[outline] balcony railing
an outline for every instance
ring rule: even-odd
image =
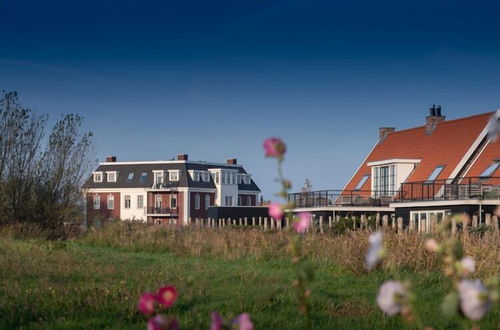
[[[369,190],[322,190],[320,191],[315,191],[294,193],[288,194],[288,201],[294,204],[296,208],[311,207],[322,207],[345,206],[388,206],[394,199],[398,192],[396,191],[386,191],[382,193]]]
[[[176,209],[169,208],[155,207],[147,207],[146,209],[146,213],[149,214],[155,215],[172,214],[178,214],[178,210]]]
[[[154,183],[151,189],[159,190],[163,189],[167,189],[176,188],[179,186],[179,181],[171,181],[166,182],[162,182]]]
[[[446,179],[442,180],[425,181],[402,183],[397,197],[397,201],[418,201],[441,200],[455,200],[478,199],[500,199],[500,177],[467,177],[465,178]]]

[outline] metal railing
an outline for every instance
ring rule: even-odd
[[[155,207],[150,207],[150,206],[146,208],[146,214],[152,214],[156,215],[165,214],[178,214],[178,210],[176,209],[169,208]]]
[[[165,182],[159,183],[154,183],[151,189],[158,189],[156,190],[166,189],[177,188],[179,185],[179,181],[169,181]]]
[[[288,201],[294,204],[296,208],[311,207],[347,206],[387,206],[392,202],[393,202],[398,193],[397,191],[385,191],[382,193],[379,191],[376,192],[371,190],[322,190],[318,191],[292,193],[288,195]]]
[[[479,199],[500,199],[500,177],[467,177],[463,178],[447,179],[440,180],[412,182],[402,183],[396,199],[401,202],[406,201],[452,200]]]

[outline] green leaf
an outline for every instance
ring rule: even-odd
[[[448,317],[452,317],[457,314],[459,302],[459,298],[457,293],[455,292],[450,292],[444,299],[441,305],[441,309],[444,315]]]

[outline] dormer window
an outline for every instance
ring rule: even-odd
[[[147,178],[148,173],[146,172],[142,172],[140,177],[139,180],[141,182],[145,182]]]
[[[485,178],[493,176],[496,171],[500,165],[500,161],[495,161],[485,169],[480,175],[480,177]]]
[[[354,189],[355,190],[360,190],[364,185],[370,176],[367,174],[368,175],[364,175],[361,179],[357,185]]]
[[[210,173],[208,172],[204,172],[200,173],[202,174],[202,180],[205,182],[209,182],[210,180]]]
[[[156,171],[152,171],[154,172],[154,176],[155,184],[163,184],[164,180],[164,172],[160,170]]]
[[[405,182],[412,172],[421,161],[418,159],[388,159],[386,160],[374,161],[366,164],[371,168],[371,183],[372,197],[387,196],[393,196],[400,187],[401,183]],[[358,183],[359,189],[363,188],[363,184]]]
[[[111,171],[113,172],[106,172],[107,176],[107,182],[116,182],[117,178],[117,172],[115,171]]]
[[[173,171],[169,171],[169,180],[172,181],[179,181],[179,170],[171,170]]]
[[[132,182],[134,177],[134,173],[132,172],[128,174],[127,182],[128,180],[128,182]]]
[[[101,182],[103,181],[103,177],[102,172],[94,172],[93,177],[94,182]]]

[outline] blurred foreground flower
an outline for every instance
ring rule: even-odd
[[[302,212],[297,215],[297,219],[293,224],[293,228],[296,232],[300,233],[304,233],[310,226],[311,222],[311,213],[306,212]]]
[[[147,326],[147,330],[178,330],[179,326],[177,320],[173,319],[175,320],[168,321],[160,314],[159,314],[149,320],[148,321]]]
[[[381,310],[388,315],[392,316],[400,312],[404,306],[407,296],[407,291],[403,286],[401,282],[397,281],[390,280],[383,283],[379,290],[377,298],[377,303]]]
[[[156,301],[162,305],[167,308],[170,308],[175,302],[177,298],[177,291],[175,287],[171,286],[166,286],[161,288],[160,288],[157,295],[156,296]]]
[[[212,312],[211,315],[212,321],[211,325],[210,330],[221,330],[223,326],[223,320],[221,316],[216,312]]]
[[[286,151],[286,146],[284,142],[280,139],[275,137],[273,137],[265,140],[263,144],[264,150],[265,148],[265,153],[266,157],[270,157],[281,158],[283,157]]]
[[[382,232],[374,232],[369,237],[369,247],[368,251],[366,255],[365,266],[368,271],[369,271],[375,267],[382,257],[384,253]]]
[[[463,313],[466,317],[472,320],[478,320],[482,318],[487,312],[491,306],[491,302],[488,295],[488,292],[481,282],[480,280],[463,280],[459,283],[458,288],[460,299],[460,306]]]
[[[439,248],[439,246],[436,240],[434,239],[427,239],[425,242],[425,246],[428,251],[433,252],[437,252]]]
[[[247,313],[243,313],[236,318],[235,323],[238,327],[238,330],[253,330],[253,323],[251,322],[250,315]]]
[[[282,206],[278,203],[270,203],[268,207],[268,212],[269,216],[273,217],[274,219],[278,219],[278,220],[282,218],[284,213],[282,209]]]
[[[154,294],[150,293],[143,293],[139,299],[138,305],[138,309],[142,314],[149,315],[153,313],[154,312],[155,296]]]
[[[469,256],[465,256],[467,257],[462,258],[460,262],[460,267],[462,274],[464,277],[468,277],[469,276],[475,272],[475,262],[473,258]]]

